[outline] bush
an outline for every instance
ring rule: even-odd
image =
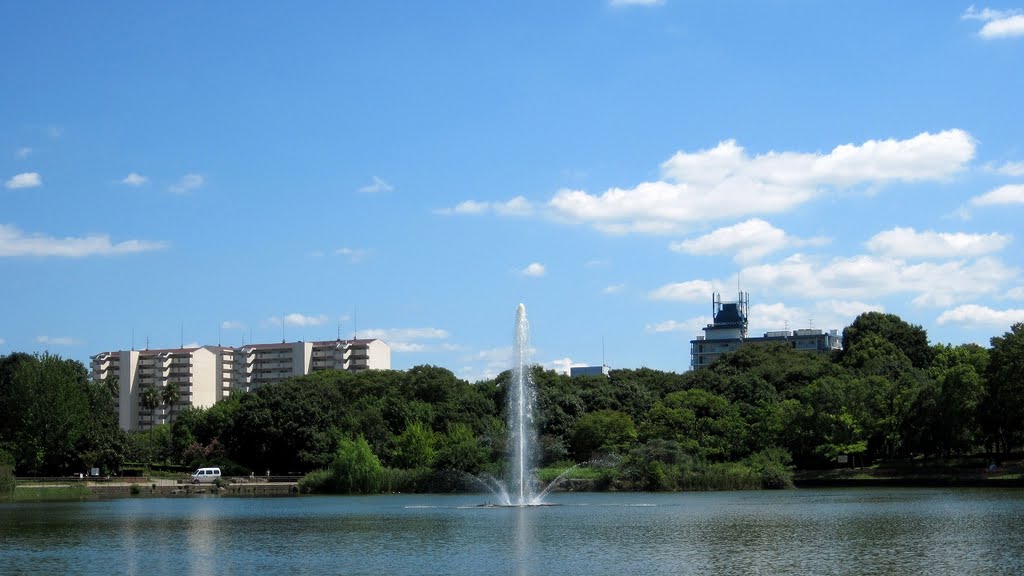
[[[16,487],[16,480],[12,474],[0,472],[0,498],[12,498]]]
[[[738,463],[715,463],[696,467],[688,474],[683,475],[680,479],[680,487],[684,490],[704,491],[709,490],[744,490],[761,488],[760,478],[748,466]]]
[[[779,448],[768,448],[752,455],[745,461],[752,471],[760,480],[761,487],[767,489],[781,489],[793,487],[793,469],[791,465],[791,456],[786,450]]]
[[[361,436],[355,441],[342,440],[330,468],[332,488],[334,492],[350,494],[368,494],[381,492],[384,481],[384,470],[379,460],[373,452],[365,438]]]
[[[328,486],[330,485],[331,477],[331,471],[324,469],[320,469],[307,473],[304,477],[298,481],[297,488],[299,492],[304,494],[329,492]]]

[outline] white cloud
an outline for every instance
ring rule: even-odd
[[[713,285],[711,282],[703,280],[693,280],[684,282],[669,284],[658,288],[649,293],[649,298],[655,300],[659,300],[689,302],[709,302],[714,291]]]
[[[513,352],[511,346],[505,346],[481,350],[462,359],[469,365],[463,367],[459,372],[460,377],[472,382],[495,378],[500,372],[511,369],[513,361]],[[483,362],[483,368],[478,367]]]
[[[445,339],[449,338],[449,334],[446,330],[437,328],[394,328],[390,329],[372,329],[361,331],[361,336],[367,338],[375,338],[390,342],[395,341],[428,340]]]
[[[39,336],[35,338],[35,342],[39,344],[53,346],[74,346],[79,344],[79,341],[70,337],[61,337]]]
[[[546,275],[546,269],[544,265],[537,262],[533,262],[520,271],[520,274],[524,276],[535,277],[540,277]]]
[[[505,202],[483,202],[472,200],[467,200],[458,204],[453,208],[446,208],[435,210],[435,213],[443,215],[459,214],[464,215],[471,215],[489,213],[494,213],[503,216],[528,216],[533,214],[534,208],[532,203],[522,196],[517,196]]]
[[[1002,174],[1010,176],[1024,176],[1024,161],[1019,162],[1007,162],[995,170]]]
[[[930,231],[918,232],[912,228],[897,228],[877,234],[867,241],[866,246],[870,251],[894,258],[938,258],[942,259],[979,256],[1001,250],[1012,240],[1012,236],[995,233],[986,234],[942,233]]]
[[[914,305],[946,306],[982,295],[990,295],[1002,290],[1004,285],[1018,277],[1020,271],[1007,267],[996,258],[986,257],[975,260],[953,260],[945,262],[909,263],[903,260],[884,256],[864,255],[834,258],[828,261],[819,261],[798,253],[777,263],[747,267],[741,273],[746,285],[754,287],[773,287],[809,298],[871,298],[900,293],[912,295]]]
[[[147,178],[135,172],[131,172],[119,182],[121,183],[130,186],[136,187],[141,186],[149,180]]]
[[[376,176],[373,176],[373,182],[370,184],[359,188],[359,192],[371,194],[390,192],[394,190],[393,186],[384,180]]]
[[[1005,295],[1006,298],[1018,300],[1024,300],[1024,286],[1018,286],[1007,291]]]
[[[966,131],[955,129],[932,134],[924,133],[906,140],[870,140],[859,145],[849,144],[838,146],[828,153],[772,152],[751,157],[733,141],[720,142],[715,148],[689,153],[680,151],[661,165],[662,178],[654,182],[643,182],[632,188],[613,188],[594,196],[582,190],[560,189],[548,203],[555,216],[571,221],[586,222],[607,233],[671,233],[695,223],[754,215],[786,212],[823,194],[828,190],[881,185],[889,182],[934,181],[947,179],[963,169],[974,156],[975,142]]]
[[[90,256],[118,255],[166,249],[167,244],[163,242],[152,242],[137,240],[128,240],[115,244],[111,243],[109,236],[104,234],[81,237],[70,237],[58,238],[37,234],[28,236],[16,227],[0,224],[0,257],[23,256],[51,256],[76,258]]]
[[[449,339],[450,334],[445,330],[437,328],[392,328],[390,329],[372,329],[360,331],[359,336],[363,338],[375,338],[383,340],[391,347],[392,351],[407,353],[417,353],[460,350],[458,346],[444,342],[437,342]]]
[[[1024,322],[1024,309],[995,310],[987,307],[973,304],[967,304],[944,312],[936,319],[939,325],[954,324],[970,327],[1008,327],[1017,322]]]
[[[30,147],[19,147],[15,152],[15,156],[22,159],[27,158],[32,155],[33,149]]]
[[[616,284],[614,285],[610,285],[605,287],[602,291],[602,293],[607,294],[617,294],[623,291],[625,284]]]
[[[346,247],[335,249],[335,254],[347,257],[352,263],[358,263],[365,259],[370,253],[370,251],[365,249],[358,249]]]
[[[492,207],[495,212],[501,215],[508,216],[526,216],[532,214],[533,210],[533,206],[527,199],[522,196],[516,196],[515,198],[503,203],[492,203]]]
[[[986,22],[978,33],[982,38],[991,39],[1024,36],[1024,15],[1018,10],[998,10],[986,8],[979,11],[972,5],[962,14],[962,19],[980,20]]]
[[[483,202],[479,202],[471,200],[467,200],[459,204],[454,208],[454,212],[458,214],[475,214],[482,213],[488,210],[489,206],[489,203]]]
[[[237,321],[227,320],[222,322],[221,328],[227,330],[243,330],[247,327],[243,322]]]
[[[868,311],[883,311],[884,307],[877,304],[870,304],[858,301],[846,301],[828,299],[815,302],[810,308],[790,306],[780,302],[751,305],[749,313],[749,335],[760,336],[767,332],[782,331],[790,331],[806,328],[820,329],[825,331],[834,329],[840,331],[858,315]]]
[[[699,255],[711,255],[735,252],[735,260],[741,262],[750,262],[787,247],[811,244],[822,244],[828,241],[823,238],[801,239],[788,235],[782,230],[761,219],[754,218],[731,226],[720,228],[708,234],[696,238],[670,244],[670,249],[674,251]]]
[[[327,315],[322,314],[314,316],[309,316],[298,313],[291,313],[282,317],[271,317],[268,321],[269,323],[280,326],[283,323],[288,326],[305,327],[311,327],[325,324],[329,319]]]
[[[970,200],[971,204],[977,206],[1013,204],[1024,204],[1024,184],[1011,184],[1002,186],[980,196],[975,197]]]
[[[177,194],[186,194],[201,187],[204,183],[204,177],[199,174],[190,173],[182,176],[177,183],[173,184],[169,188],[170,191]]]
[[[5,182],[5,187],[9,189],[16,189],[37,187],[42,185],[41,176],[35,172],[27,172],[15,175]]]
[[[587,366],[587,364],[573,361],[570,357],[565,357],[563,358],[555,359],[544,363],[544,367],[562,374],[567,375],[570,373],[570,368],[573,367]]]
[[[652,324],[645,325],[645,331],[652,333],[661,333],[682,332],[690,334],[699,334],[702,328],[712,321],[710,317],[696,317],[684,321],[668,320]]]

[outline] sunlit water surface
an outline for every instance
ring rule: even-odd
[[[787,491],[650,494],[552,494],[546,500],[559,506],[532,508],[480,508],[487,495],[257,498],[145,498],[76,503],[0,504],[0,574],[196,574],[203,575],[262,574],[534,574],[883,574],[889,576],[927,574],[1024,574],[1024,491],[975,489],[840,489]]]

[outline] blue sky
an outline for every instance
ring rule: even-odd
[[[738,284],[751,295],[751,332],[800,328],[841,329],[863,310],[883,310],[925,327],[932,342],[986,342],[1024,318],[1024,119],[1024,5],[939,2],[713,2],[592,0],[565,2],[308,2],[296,7],[265,3],[5,2],[0,8],[0,311],[0,351],[48,351],[79,359],[107,350],[181,345],[378,336],[391,343],[393,368],[435,363],[473,381],[508,368],[516,305],[525,302],[532,326],[533,360],[552,368],[605,362],[616,368],[688,369],[688,343],[710,319],[712,291],[733,300]]]

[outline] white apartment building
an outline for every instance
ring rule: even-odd
[[[99,353],[90,359],[94,381],[109,381],[116,377],[118,384],[118,397],[116,402],[119,424],[124,430],[144,430],[160,424],[169,423],[182,410],[189,407],[208,407],[231,394],[233,390],[248,392],[266,384],[324,369],[356,371],[371,369],[390,369],[390,346],[377,338],[327,341],[248,345],[235,348],[216,346],[154,350],[131,350]],[[177,387],[178,399],[170,405],[164,402],[166,389]]]

